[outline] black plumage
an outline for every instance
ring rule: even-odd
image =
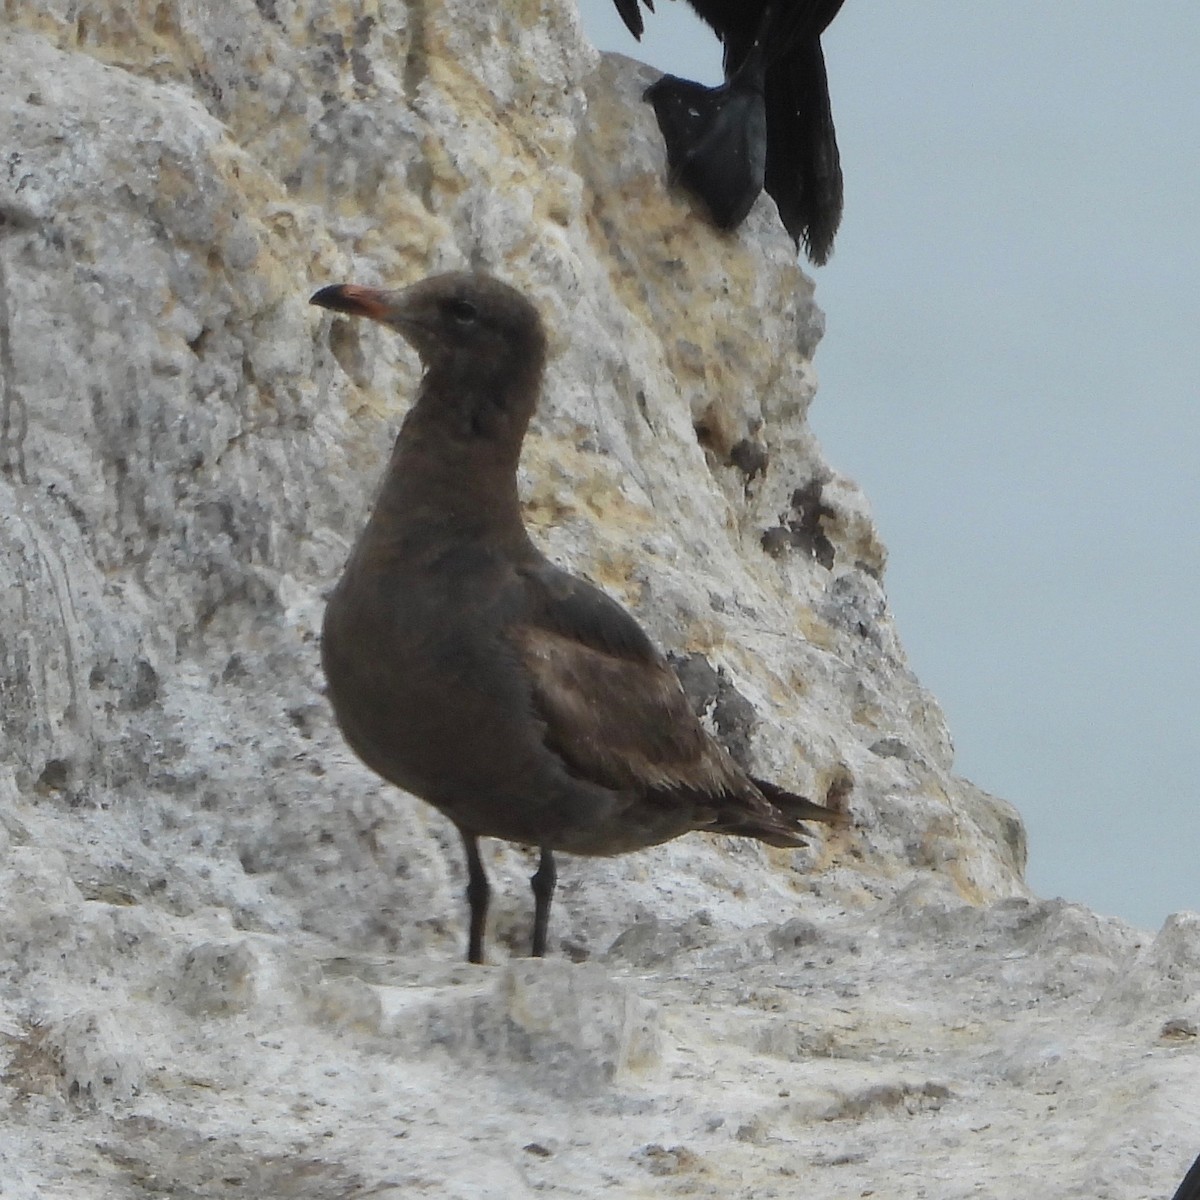
[[[714,89],[668,74],[646,89],[665,141],[671,178],[699,197],[720,229],[733,228],[742,221],[763,188],[773,197],[787,231],[815,264],[823,264],[830,256],[843,209],[843,181],[820,37],[841,8],[842,0],[687,0],[693,9],[720,36],[724,49],[725,82]],[[618,11],[633,35],[639,39],[645,28],[637,0],[615,0]]]

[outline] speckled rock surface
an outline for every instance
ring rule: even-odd
[[[1200,1111],[1181,1081],[1196,1068],[1196,918],[1175,917],[1154,941],[1073,907],[1030,900],[1022,881],[1023,831],[1014,810],[953,775],[952,745],[937,705],[908,671],[882,588],[885,556],[858,488],[825,462],[805,420],[823,317],[765,198],[736,237],[715,236],[664,184],[661,146],[641,93],[647,69],[588,49],[571,6],[370,3],[6,0],[0,42],[0,701],[0,1195],[51,1197],[624,1194],[829,1195],[1027,1196],[1032,1186],[1078,1197],[1159,1195],[1181,1172]],[[848,777],[853,825],[794,853],[699,835],[613,862],[564,859],[548,962],[512,960],[529,935],[528,854],[487,847],[497,887],[490,968],[459,966],[464,930],[458,840],[438,815],[370,776],[341,744],[322,696],[317,644],[323,594],[337,577],[416,381],[416,361],[397,338],[308,307],[315,286],[349,280],[395,284],[464,264],[489,268],[530,293],[545,313],[552,345],[545,397],[522,459],[527,518],[547,552],[624,600],[677,662],[716,731],[754,767],[818,798]]]

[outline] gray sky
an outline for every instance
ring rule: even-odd
[[[814,274],[828,329],[816,359],[822,386],[810,417],[832,463],[864,486],[890,554],[886,585],[913,668],[942,704],[956,740],[958,772],[1018,805],[1029,828],[1031,886],[1153,928],[1178,908],[1200,909],[1200,637],[1196,613],[1200,571],[1200,5],[1194,0],[992,0],[911,0],[902,4],[849,0],[824,39],[846,183],[846,209],[833,260]],[[579,0],[592,42],[707,83],[720,79],[719,44],[681,0],[659,0],[640,48],[618,19],[611,0]]]

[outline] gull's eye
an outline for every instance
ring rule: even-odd
[[[469,325],[474,323],[478,315],[476,306],[469,301],[461,298],[451,298],[445,302],[445,310],[458,324]]]

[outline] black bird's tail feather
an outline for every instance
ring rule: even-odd
[[[615,4],[619,14],[632,35],[639,41],[644,33],[644,24],[638,0],[615,0]],[[650,12],[654,12],[654,6],[652,0],[643,0]]]
[[[775,201],[786,229],[797,244],[802,243],[811,262],[822,266],[829,258],[843,210],[843,179],[831,108],[824,57],[818,35],[803,37],[782,59],[772,62],[766,78],[765,97],[767,137],[765,188]]]

